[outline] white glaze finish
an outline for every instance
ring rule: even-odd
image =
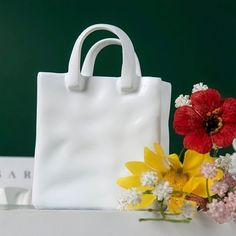
[[[86,56],[84,60],[83,66],[81,72],[82,75],[88,77],[86,76],[91,76],[93,75],[94,67],[97,56],[102,49],[108,46],[113,45],[120,45],[121,47],[121,42],[119,39],[115,38],[107,38],[102,40],[101,40],[96,43],[91,47]],[[141,74],[139,61],[137,56],[135,52],[135,56],[136,74],[139,77],[143,76]]]
[[[127,93],[122,92],[121,78],[90,76],[86,81],[85,91],[80,92],[67,89],[64,81],[68,74],[44,73],[39,73],[38,78],[37,128],[35,158],[35,171],[33,189],[33,204],[39,208],[64,208],[109,209],[116,208],[118,195],[120,189],[116,184],[117,178],[125,174],[124,163],[131,160],[143,160],[143,150],[145,145],[151,147],[156,142],[161,142],[167,152],[169,143],[168,123],[170,99],[170,85],[159,78],[150,77],[135,78],[139,85],[137,92]]]
[[[127,92],[135,91],[137,89],[136,80],[137,75],[136,74],[135,54],[133,45],[127,34],[119,28],[115,26],[106,24],[97,24],[91,26],[87,28],[81,33],[76,41],[74,46],[72,52],[69,63],[68,72],[65,77],[65,81],[67,88],[71,90],[82,91],[85,89],[85,83],[86,77],[82,75],[80,71],[81,63],[81,52],[83,43],[87,36],[88,36],[95,31],[102,30],[106,30],[111,32],[115,34],[120,40],[122,47],[122,55],[123,61],[121,73],[121,79],[120,84],[122,91]]]

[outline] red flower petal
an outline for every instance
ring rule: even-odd
[[[236,139],[236,124],[232,125],[226,125],[228,124],[224,125],[220,131],[215,134],[212,135],[212,139],[213,143],[217,145],[218,147],[223,148],[221,147],[226,147],[231,146],[234,139],[235,137]]]
[[[191,98],[191,102],[194,109],[201,114],[203,118],[205,117],[208,112],[211,112],[220,107],[221,107],[222,103],[221,95],[220,94],[217,90],[213,89],[208,89],[204,91],[199,91],[192,94]]]
[[[201,117],[189,106],[184,106],[180,107],[175,111],[173,125],[176,132],[181,135],[186,135],[191,133],[197,129],[202,128],[203,124],[203,121]]]
[[[185,136],[184,141],[184,146],[187,150],[188,149],[194,150],[200,153],[207,153],[211,150],[212,146],[212,141],[210,135],[207,134],[204,129],[199,129],[201,130],[197,130],[196,132],[189,135]]]
[[[225,99],[223,104],[222,107],[222,115],[223,123],[226,124],[236,124],[236,99],[232,98],[229,98]]]

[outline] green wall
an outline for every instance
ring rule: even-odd
[[[73,44],[80,32],[89,25],[97,23],[107,23],[117,25],[126,31],[133,42],[141,63],[143,75],[159,76],[173,84],[173,99],[180,93],[186,94],[190,92],[193,84],[202,81],[211,86],[220,89],[224,96],[236,96],[236,6],[233,1],[222,0],[206,1],[183,1],[173,0],[131,1],[81,1],[58,0],[36,1],[6,1],[0,0],[0,155],[32,156],[34,154],[35,134],[36,100],[36,76],[38,71],[66,72],[69,58]],[[97,60],[95,74],[100,75],[119,75],[120,71],[121,56],[119,47],[112,47],[104,50]],[[171,143],[171,149],[179,151],[181,144],[182,138],[174,134],[171,120],[170,125],[172,138]],[[84,52],[97,39],[109,35],[98,31],[86,42]],[[174,111],[172,102],[172,116]]]

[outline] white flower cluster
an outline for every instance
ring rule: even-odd
[[[184,106],[191,106],[191,100],[189,95],[185,95],[181,94],[177,99],[176,97],[175,103],[175,107],[178,108]],[[199,83],[194,85],[192,91],[192,93],[198,92],[199,91],[203,91],[208,89],[208,86],[203,84],[202,82]]]
[[[215,163],[216,167],[223,169],[225,171],[227,171],[232,168],[232,159],[230,154],[226,154],[225,156],[221,156],[215,160]]]
[[[142,185],[143,186],[147,186],[154,187],[158,180],[158,178],[157,174],[153,171],[146,171],[148,172],[143,172],[140,177],[140,181]]]
[[[202,82],[199,83],[194,85],[192,90],[192,94],[193,93],[200,91],[204,91],[208,89],[208,86],[203,84]]]
[[[155,188],[153,191],[153,193],[157,198],[158,201],[160,201],[164,200],[168,198],[171,192],[172,193],[174,188],[170,187],[170,185],[168,181],[161,181]]]
[[[118,209],[122,211],[123,210],[128,210],[129,205],[130,206],[134,207],[141,202],[142,198],[142,193],[138,191],[137,190],[136,188],[132,188],[128,190],[122,195],[121,196],[119,200],[118,198]]]
[[[191,104],[191,100],[189,99],[189,95],[185,95],[181,94],[177,99],[176,97],[175,103],[175,107],[178,108],[184,106],[190,106]]]

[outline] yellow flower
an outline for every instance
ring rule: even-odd
[[[201,154],[191,150],[186,151],[183,163],[180,162],[178,155],[174,154],[169,155],[165,155],[162,148],[159,144],[154,144],[155,153],[146,147],[144,150],[144,162],[137,161],[127,162],[125,167],[133,174],[130,176],[122,177],[118,179],[117,184],[126,189],[135,188],[139,191],[145,193],[145,198],[143,198],[139,206],[131,207],[136,209],[148,207],[158,198],[150,192],[161,182],[168,182],[173,191],[170,195],[168,202],[168,209],[173,212],[179,212],[185,200],[185,196],[192,193],[201,197],[205,198],[207,197],[206,184],[206,178],[201,175],[201,168],[202,164],[207,162],[214,163],[214,158],[211,157],[209,153],[205,154]],[[209,194],[212,195],[211,187],[215,180],[221,179],[224,173],[218,168],[216,178],[208,180],[209,188]],[[148,190],[150,193],[146,194]]]

